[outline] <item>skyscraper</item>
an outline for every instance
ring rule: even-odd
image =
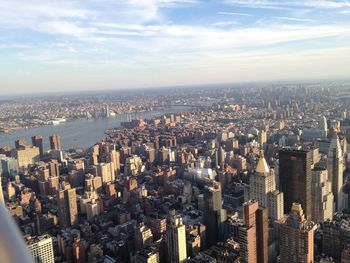
[[[279,221],[279,237],[280,259],[280,263],[310,263],[314,262],[314,236],[315,224],[311,221],[306,220],[301,205],[297,203],[293,203],[289,216],[284,218]]]
[[[19,169],[18,164],[18,160],[14,159],[16,158],[11,158],[4,155],[0,154],[0,175],[1,175],[7,178],[14,177],[17,175],[18,175]]]
[[[332,184],[332,190],[334,197],[334,201],[335,205],[334,207],[335,211],[341,211],[345,206],[343,198],[344,198],[344,194],[342,193],[343,179],[343,156],[340,144],[339,139],[336,133],[334,133],[331,142],[327,158],[327,164],[328,176]]]
[[[264,148],[267,140],[267,134],[265,130],[261,130],[258,136],[258,142],[260,145],[260,147]]]
[[[311,219],[312,205],[311,187],[312,181],[311,164],[312,166],[312,152],[304,150],[297,150],[286,148],[279,151],[279,175],[280,189],[283,193],[284,197],[284,208],[285,214],[289,213],[288,209],[292,206],[294,202],[298,202],[305,210],[305,214],[307,219]]]
[[[76,192],[75,188],[71,189],[69,185],[65,185],[63,190],[58,191],[58,210],[59,220],[61,227],[65,228],[70,226],[75,225],[78,223],[78,216],[77,203]]]
[[[169,263],[179,263],[183,262],[187,259],[186,242],[186,235],[185,226],[182,221],[182,217],[179,215],[175,214],[175,210],[171,211],[169,215],[169,219],[167,227],[167,239],[168,253],[168,257]]]
[[[48,235],[42,235],[44,236],[33,237],[27,236],[26,239],[28,246],[29,253],[31,254],[35,262],[42,263],[55,263],[54,254],[52,240],[52,238]]]
[[[40,156],[41,157],[42,157],[44,152],[43,149],[43,139],[42,135],[36,135],[31,138],[32,140],[32,145],[39,148]]]
[[[258,163],[255,172],[250,176],[250,180],[249,199],[256,199],[259,201],[259,205],[263,207],[268,208],[268,213],[269,217],[273,220],[277,220],[281,218],[284,214],[283,207],[283,193],[277,190],[276,189],[275,171],[269,167],[264,157],[263,151],[261,150]]]
[[[323,137],[326,138],[328,134],[328,129],[327,120],[325,116],[322,116],[320,120],[319,128],[323,131]]]
[[[203,193],[205,202],[204,203],[203,220],[207,230],[207,245],[210,246],[221,240],[223,235],[224,227],[224,223],[226,219],[226,211],[222,208],[222,204],[221,185],[213,180],[213,184],[209,186],[205,186]]]
[[[257,200],[251,200],[243,204],[243,216],[244,226],[239,228],[239,238],[241,262],[246,263],[268,263],[268,214],[266,208],[259,207],[259,204]]]
[[[328,219],[332,219],[333,213],[333,207],[334,197],[332,191],[331,183],[328,177],[328,173],[326,169],[320,168],[316,168],[312,170],[312,220],[317,223],[322,223]]]
[[[222,169],[224,168],[225,162],[226,153],[224,149],[222,148],[224,147],[219,147],[217,150],[217,166],[218,166]]]
[[[50,146],[51,150],[61,150],[60,136],[55,134],[49,137],[50,142]]]

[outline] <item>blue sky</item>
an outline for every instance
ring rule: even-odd
[[[287,0],[283,1],[271,0],[73,0],[0,0],[0,94],[48,91],[114,89],[120,88],[149,87],[251,81],[324,79],[347,78],[350,74],[350,1],[322,0]]]

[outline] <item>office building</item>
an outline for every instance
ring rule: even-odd
[[[292,205],[290,214],[284,218],[279,221],[279,238],[280,260],[281,263],[310,263],[314,262],[314,231],[316,227],[312,221],[309,221],[305,218],[301,204],[293,203]]]
[[[311,218],[314,222],[318,223],[322,223],[328,219],[332,219],[333,215],[333,204],[334,200],[332,190],[331,183],[328,178],[328,170],[320,168],[316,168],[312,170],[312,214]]]
[[[8,157],[4,155],[0,154],[0,176],[2,175],[3,177],[8,178],[14,177],[19,174],[18,173],[19,171],[18,162],[16,159]]]
[[[277,190],[276,187],[275,173],[274,169],[270,168],[265,160],[263,151],[260,151],[260,155],[255,172],[250,176],[249,193],[249,199],[255,199],[259,201],[260,206],[268,208],[268,213],[269,217],[272,221],[277,220],[283,217],[284,213],[283,200],[283,193]]]
[[[326,138],[328,134],[328,129],[327,120],[325,116],[322,116],[320,120],[320,122],[319,127],[322,132],[323,132],[323,138]]]
[[[260,145],[260,147],[264,148],[267,141],[267,134],[265,130],[261,130],[258,136],[258,142]]]
[[[312,176],[311,168],[312,164],[312,155],[311,151],[290,149],[291,148],[286,148],[279,151],[279,178],[280,186],[279,190],[283,192],[284,200],[284,213],[287,214],[289,213],[288,209],[296,202],[301,204],[301,205],[305,210],[305,215],[307,219],[311,219],[312,209],[312,198],[311,194]]]
[[[243,220],[244,226],[239,227],[239,233],[240,255],[242,263],[267,263],[268,261],[268,213],[266,208],[259,207],[259,204],[257,200],[251,200],[243,204]]]
[[[60,226],[64,228],[72,226],[77,224],[78,222],[78,216],[77,203],[76,192],[75,188],[71,189],[69,185],[64,185],[64,189],[63,190],[59,190],[58,195],[58,210],[59,220]]]
[[[169,212],[169,217],[167,227],[167,237],[168,259],[168,263],[180,263],[184,262],[187,258],[186,243],[186,233],[185,226],[182,221],[182,217],[176,214],[174,210]]]
[[[333,195],[334,195],[334,210],[340,212],[347,207],[347,200],[345,200],[345,196],[342,191],[343,181],[343,172],[344,170],[343,155],[338,136],[334,132],[331,142],[328,153],[327,160],[327,165],[328,175],[331,182]]]
[[[222,204],[221,185],[213,180],[211,185],[206,185],[203,192],[204,196],[203,218],[204,224],[206,226],[207,236],[207,245],[210,246],[223,239],[223,235],[224,227],[224,223],[226,220],[226,210],[222,209]]]
[[[26,240],[28,247],[29,253],[30,253],[34,261],[38,263],[54,263],[55,261],[53,247],[52,238],[48,235],[44,235],[42,236],[32,237],[28,236],[27,235]]]
[[[50,143],[50,149],[53,150],[61,150],[60,136],[55,134],[49,137]]]
[[[44,152],[43,145],[43,136],[41,135],[36,135],[31,138],[32,140],[32,145],[39,148],[40,156],[41,157],[42,157]]]

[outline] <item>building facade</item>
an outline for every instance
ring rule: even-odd
[[[58,196],[58,210],[59,220],[60,226],[64,228],[75,225],[78,223],[78,216],[77,201],[76,192],[75,188],[71,189],[70,186],[66,186],[66,189],[60,190],[59,189]]]
[[[251,200],[243,204],[243,216],[244,226],[239,228],[239,233],[240,255],[242,263],[267,263],[268,261],[268,213],[266,208],[259,207],[259,202],[255,200]]]
[[[35,262],[40,263],[54,263],[55,261],[53,247],[52,238],[48,235],[42,235],[44,236],[32,237],[26,237],[26,241],[28,245],[28,249]]]
[[[312,198],[311,194],[312,176],[311,170],[312,166],[312,155],[311,151],[299,150],[286,148],[279,151],[279,178],[280,186],[279,190],[283,192],[284,198],[284,213],[287,214],[289,213],[288,209],[292,206],[294,202],[300,203],[305,210],[305,215],[307,219],[311,219],[312,209]]]
[[[301,204],[295,203],[292,206],[291,210],[290,215],[279,221],[279,238],[280,260],[281,263],[310,263],[314,262],[314,236],[315,224],[311,221],[306,220]]]
[[[315,168],[312,172],[312,220],[317,223],[321,223],[329,219],[332,219],[333,215],[333,204],[334,200],[332,190],[331,183],[328,179],[328,174],[327,170],[320,168]]]
[[[186,231],[185,226],[182,221],[182,216],[175,214],[175,211],[171,211],[169,217],[167,228],[167,237],[168,259],[168,263],[180,263],[184,262],[187,258],[186,243]]]
[[[255,172],[250,176],[249,193],[249,199],[257,199],[260,206],[268,208],[268,215],[271,220],[277,220],[283,217],[284,213],[283,200],[283,193],[276,189],[275,171],[269,167],[264,157],[263,151],[261,151],[258,163]]]

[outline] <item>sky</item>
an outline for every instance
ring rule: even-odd
[[[150,0],[0,0],[0,95],[60,91],[74,91],[116,89],[204,84],[266,81],[303,80],[350,78],[350,1],[342,0]]]

